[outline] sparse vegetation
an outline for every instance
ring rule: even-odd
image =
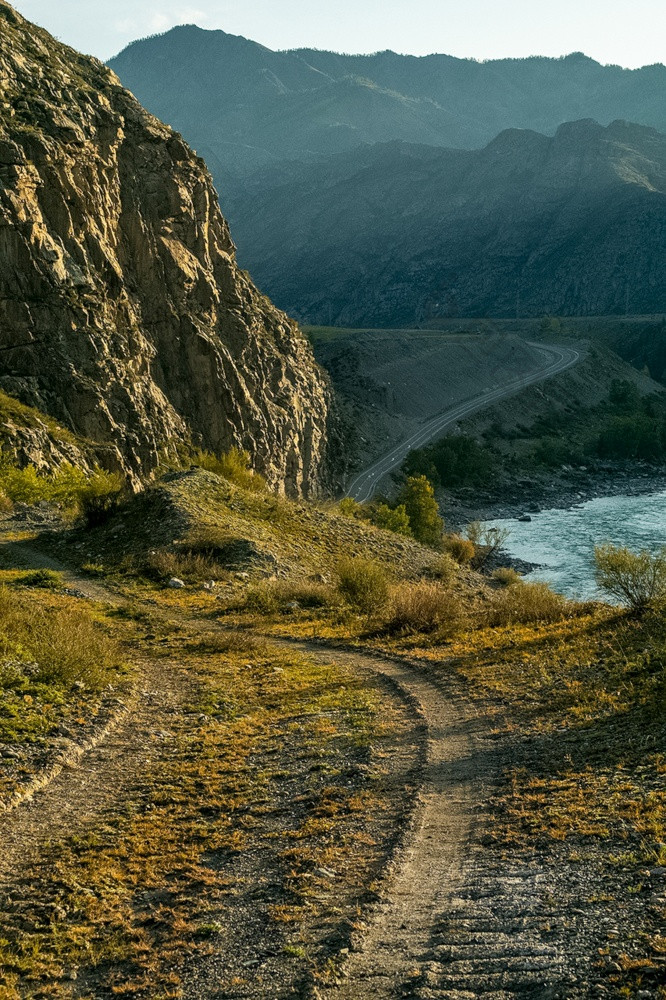
[[[265,479],[251,468],[251,460],[249,452],[233,447],[226,452],[218,456],[204,451],[198,451],[193,458],[193,464],[212,472],[243,489],[255,492],[265,492],[267,488]]]
[[[383,567],[371,560],[360,558],[349,558],[341,561],[338,566],[338,589],[342,597],[354,608],[368,615],[376,615],[382,612],[386,605],[389,595],[389,578]]]
[[[118,475],[97,468],[88,474],[78,467],[66,463],[53,473],[39,473],[33,465],[18,469],[6,459],[0,463],[0,490],[3,496],[13,504],[22,503],[30,505],[43,502],[56,504],[67,510],[82,512],[91,523],[102,517],[102,511],[107,512],[124,487],[123,479]]]
[[[87,610],[65,605],[46,606],[41,600],[26,593],[20,595],[0,586],[0,666],[6,681],[8,677],[30,678],[33,682],[68,686],[79,680],[92,688],[101,687],[120,663],[120,653],[117,646],[93,620]]]
[[[402,583],[391,590],[386,616],[382,623],[383,630],[390,634],[400,633],[405,634],[415,633],[426,634],[441,630],[446,626],[455,627],[464,616],[460,596],[440,583],[422,581],[414,583]]]
[[[645,550],[635,553],[625,547],[618,547],[608,544],[595,547],[596,582],[607,594],[620,601],[633,610],[641,612],[653,604],[666,598],[666,546],[653,553]]]
[[[312,581],[269,580],[254,585],[248,588],[246,599],[247,607],[262,613],[282,613],[290,611],[304,609],[324,608],[336,604],[336,594],[332,588],[324,584]]]

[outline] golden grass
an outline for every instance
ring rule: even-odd
[[[259,865],[277,870],[285,900],[266,904],[266,916],[284,927],[283,940],[294,961],[316,970],[329,921],[327,895],[333,892],[336,904],[361,898],[382,849],[364,832],[375,816],[390,829],[391,802],[378,771],[360,780],[339,782],[353,760],[371,760],[373,743],[394,733],[390,710],[379,712],[379,695],[348,671],[232,634],[194,633],[171,642],[181,647],[180,665],[162,668],[183,670],[184,700],[180,713],[170,720],[171,738],[137,782],[122,792],[124,807],[92,834],[51,844],[25,892],[24,909],[33,931],[7,913],[1,916],[0,993],[6,999],[68,996],[67,969],[84,969],[94,995],[177,997],[183,961],[208,948],[218,925],[226,930],[224,913],[247,888],[213,859],[257,856]],[[65,916],[54,921],[45,918],[55,904]],[[333,885],[324,871],[336,869]]]

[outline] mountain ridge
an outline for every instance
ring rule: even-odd
[[[663,275],[663,233],[666,228],[666,135],[652,128],[618,120],[605,127],[589,119],[561,125],[552,138],[527,130],[507,129],[480,151],[446,150],[396,143],[364,147],[275,175],[272,184],[267,170],[231,204],[242,260],[283,307],[307,322],[356,326],[400,326],[450,316],[600,315],[662,312],[666,303],[666,286]]]
[[[388,50],[368,55],[348,55],[305,48],[277,51],[243,37],[187,25],[147,39],[136,40],[108,63],[144,104],[183,133],[207,161],[223,191],[257,168],[284,159],[310,158],[392,139],[447,147],[480,148],[506,127],[524,127],[551,134],[562,122],[591,116],[606,125],[618,117],[666,130],[666,66],[655,64],[635,70],[603,65],[579,52],[557,59],[546,57],[477,61],[435,53],[425,56],[402,55]],[[193,84],[191,66],[197,64],[197,85]]]

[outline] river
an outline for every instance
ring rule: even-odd
[[[514,519],[503,519],[486,522],[487,526],[510,529],[510,535],[503,547],[510,555],[540,565],[526,578],[532,581],[541,580],[550,583],[554,589],[569,597],[583,600],[602,596],[595,583],[593,555],[595,545],[606,542],[635,549],[655,550],[666,544],[666,490],[646,495],[605,497],[591,500],[569,509],[552,509],[531,515],[531,522],[521,522]]]

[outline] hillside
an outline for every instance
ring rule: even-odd
[[[509,127],[526,128],[552,134],[562,122],[591,116],[606,125],[619,117],[666,130],[666,67],[658,65],[632,71],[601,65],[577,52],[562,59],[536,58],[480,62],[436,54],[419,58],[386,51],[367,56],[350,56],[316,50],[273,51],[250,40],[220,31],[208,31],[186,24],[161,35],[133,43],[109,63],[124,83],[156,115],[181,131],[206,160],[223,192],[257,167],[349,150],[366,144],[396,140],[445,147],[477,148],[489,142],[498,132]]]
[[[245,448],[270,482],[296,495],[316,492],[326,478],[326,432],[330,409],[329,389],[301,332],[258,291],[236,262],[235,249],[207,170],[179,136],[150,115],[103,64],[77,54],[19,16],[4,0],[0,0],[0,307],[1,389],[97,445],[101,460],[138,480],[163,462],[177,460],[198,446],[217,452],[236,446]]]
[[[0,992],[9,1000],[70,996],[274,1000],[298,996],[353,1000],[367,996],[368,982],[377,997],[481,996],[570,998],[643,996],[663,1000],[666,801],[664,763],[664,615],[659,605],[639,615],[602,604],[574,604],[509,572],[486,577],[404,537],[368,526],[338,507],[296,503],[267,492],[251,492],[200,469],[169,476],[124,503],[93,531],[61,523],[55,510],[45,533],[40,510],[8,512],[0,520],[0,594],[5,652],[0,680]]]
[[[233,205],[240,256],[255,277],[285,310],[307,322],[346,326],[418,325],[446,316],[488,316],[597,315],[662,312],[666,305],[666,280],[663,263],[663,233],[666,220],[666,134],[619,120],[606,127],[585,119],[560,126],[554,137],[511,128],[480,151],[445,150],[395,143],[379,145],[280,172],[264,172]]]

